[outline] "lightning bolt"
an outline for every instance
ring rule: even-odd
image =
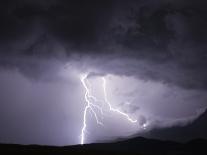
[[[100,125],[104,125],[103,124],[99,119],[96,113],[95,109],[99,110],[103,115],[103,111],[101,107],[96,104],[92,103],[95,102],[100,102],[96,97],[91,95],[90,92],[90,90],[87,85],[88,82],[87,77],[88,75],[86,74],[80,77],[81,81],[81,82],[83,86],[85,89],[85,93],[84,97],[86,102],[86,106],[84,110],[83,119],[83,126],[81,132],[81,144],[84,144],[85,140],[85,136],[87,125],[87,113],[90,109],[96,120],[96,123]],[[133,119],[129,117],[129,115],[117,109],[113,108],[111,104],[110,103],[107,98],[106,87],[106,81],[104,77],[102,77],[103,83],[102,85],[104,93],[104,104],[105,102],[108,106],[110,111],[115,112],[125,117],[128,121],[132,123],[136,123],[138,121]]]
[[[121,115],[125,116],[129,122],[130,121],[132,123],[136,123],[137,121],[138,120],[133,120],[133,119],[129,117],[129,115],[117,109],[113,108],[107,98],[106,87],[106,81],[104,77],[102,77],[103,83],[104,97],[105,103],[107,103],[109,107],[110,111],[116,112],[120,114]]]
[[[85,98],[86,103],[86,107],[85,107],[84,111],[83,126],[81,132],[81,144],[84,144],[85,136],[86,129],[87,125],[86,122],[87,124],[87,118],[86,120],[88,110],[91,110],[95,117],[97,124],[103,125],[102,122],[100,122],[95,111],[95,107],[96,108],[102,112],[100,113],[103,113],[101,107],[99,107],[99,106],[92,103],[91,100],[97,101],[96,97],[95,97],[91,95],[90,94],[89,88],[88,88],[86,83],[87,81],[87,73],[85,76],[84,74],[81,78],[82,85],[83,85],[86,91],[84,96]]]

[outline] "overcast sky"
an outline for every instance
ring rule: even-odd
[[[126,118],[109,110],[105,105],[103,106],[104,114],[97,110],[97,115],[103,123],[103,126],[97,125],[93,113],[88,111],[87,123],[86,143],[108,140],[113,140],[120,137],[125,137],[149,131],[156,127],[161,128],[184,125],[195,119],[204,112],[207,106],[207,54],[206,50],[207,32],[207,2],[200,0],[127,0],[105,0],[101,1],[93,0],[82,1],[78,0],[52,0],[48,1],[36,0],[22,0],[16,1],[1,1],[0,8],[0,128],[0,142],[28,144],[68,145],[80,143],[81,130],[83,126],[83,114],[86,103],[84,96],[86,90],[80,80],[81,75],[88,74],[87,79],[91,94],[97,97],[100,101],[104,101],[104,94],[102,76],[106,81],[106,87],[107,97],[113,107],[125,112],[138,122],[134,124],[130,123]],[[147,124],[146,129],[142,128],[143,124]]]

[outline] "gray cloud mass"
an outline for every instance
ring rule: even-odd
[[[76,72],[81,73],[89,72],[88,78],[111,75],[134,78],[142,82],[136,87],[143,86],[144,93],[137,89],[122,93],[122,95],[131,99],[131,108],[126,107],[125,111],[137,115],[140,125],[150,122],[162,121],[160,127],[178,124],[180,120],[176,122],[177,119],[189,120],[194,119],[200,114],[198,111],[206,108],[207,70],[207,15],[207,2],[200,0],[160,0],[156,1],[150,0],[136,0],[123,1],[111,0],[97,1],[93,0],[81,1],[54,0],[48,1],[34,0],[23,0],[17,1],[10,0],[1,2],[0,9],[0,96],[1,115],[0,126],[5,126],[0,129],[0,140],[8,142],[53,144],[57,145],[70,144],[75,144],[80,141],[72,135],[78,135],[81,127],[82,117],[73,112],[77,107],[80,114],[83,110],[83,99],[79,100],[84,94],[80,81],[75,76]],[[105,131],[112,134],[98,134],[91,138],[91,142],[108,137],[116,137],[130,135],[131,128],[126,135],[123,130],[116,134],[116,130],[111,126],[112,122],[106,120],[111,128]],[[25,129],[19,127],[18,121],[25,122]],[[126,104],[125,100],[116,104],[123,108]],[[170,116],[167,121],[158,117]],[[30,119],[26,120],[23,115],[30,115]],[[167,108],[172,108],[172,112],[166,112]],[[157,94],[149,90],[158,90]],[[54,129],[47,129],[46,125],[51,127]],[[67,130],[72,132],[66,136]],[[31,134],[37,135],[36,140]],[[67,98],[71,92],[72,97]],[[42,139],[40,135],[46,135]],[[14,131],[14,135],[10,134]]]

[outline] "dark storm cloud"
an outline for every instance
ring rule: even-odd
[[[33,29],[40,29],[39,30],[38,35],[43,36],[39,38],[38,37],[36,43],[34,40],[33,46],[39,42],[48,38],[42,38],[45,36],[50,35],[56,38],[57,40],[68,43],[77,48],[81,48],[82,45],[88,46],[96,41],[98,33],[100,34],[103,30],[105,24],[107,24],[107,20],[110,19],[111,9],[112,2],[108,1],[104,1],[100,2],[94,1],[50,1],[44,3],[40,1],[35,2],[33,1],[20,1],[16,2],[10,1],[2,5],[3,10],[2,11],[2,16],[1,20],[3,24],[1,26],[2,34],[1,36],[2,40],[8,39],[8,41],[14,41],[18,39],[21,39],[30,35],[34,35]],[[39,27],[34,24],[39,24]]]
[[[88,62],[98,67],[102,68],[105,73],[107,72],[137,76],[138,74],[145,79],[156,80],[166,83],[175,84],[187,88],[193,88],[206,89],[207,85],[207,75],[205,71],[207,66],[207,56],[206,51],[207,31],[206,2],[201,1],[190,1],[184,0],[180,1],[164,0],[154,1],[150,0],[146,1],[141,0],[137,1],[84,1],[36,1],[25,1],[8,1],[2,2],[0,14],[1,25],[0,28],[0,41],[1,57],[0,62],[2,66],[15,66],[26,71],[25,66],[31,72],[35,71],[35,67],[44,68],[44,64],[39,65],[39,59],[45,59],[56,58],[66,61],[71,59],[71,55],[77,55],[77,60],[82,61],[84,56],[91,57],[90,61],[97,60],[94,62]],[[115,59],[120,59],[119,65],[114,64]],[[30,65],[30,59],[37,61]],[[139,62],[140,60],[144,62],[141,68]],[[103,66],[104,61],[107,64]],[[20,59],[18,63],[16,59]]]
[[[207,24],[205,15],[207,10],[205,9],[206,3],[189,1],[160,1],[160,3],[151,1],[147,1],[142,3],[138,3],[133,7],[130,15],[125,19],[122,18],[114,28],[115,32],[114,38],[118,38],[118,42],[123,46],[128,49],[126,53],[123,53],[124,56],[133,58],[134,57],[140,60],[145,60],[150,62],[154,65],[166,65],[160,72],[159,67],[154,70],[147,72],[145,78],[149,77],[152,79],[177,84],[186,88],[206,88],[206,84],[207,84],[205,71],[207,66],[206,61],[207,58],[206,51],[207,32],[205,28]],[[173,72],[174,68],[176,73]]]
[[[129,103],[122,101],[116,103],[127,113],[137,113],[139,125],[149,124],[149,130],[157,125],[159,127],[178,124],[176,118],[184,117],[186,123],[189,116],[196,117],[194,111],[205,108],[206,104],[207,74],[207,44],[207,3],[203,0],[109,0],[89,0],[85,1],[77,0],[6,0],[0,2],[0,78],[1,88],[0,92],[1,108],[1,130],[0,139],[8,141],[8,136],[15,142],[37,143],[41,142],[47,144],[68,143],[65,134],[69,137],[69,144],[78,144],[78,138],[73,135],[79,135],[82,123],[82,117],[84,98],[84,90],[78,78],[80,73],[90,72],[88,79],[109,74],[119,75],[120,81],[115,78],[110,87],[122,84],[124,77],[129,77],[127,84],[123,84],[124,88],[138,84],[138,88],[133,92],[119,94],[124,98],[131,97],[133,102],[128,108]],[[114,132],[110,131],[106,134],[116,135],[119,127],[109,120],[109,126]],[[54,128],[55,130],[48,132],[48,127]],[[173,122],[169,121],[166,117],[172,117]],[[157,118],[160,123],[154,126]],[[59,79],[62,75],[67,81]],[[23,118],[24,124],[20,126]],[[18,132],[13,132],[16,127]],[[54,135],[57,139],[52,140]],[[62,140],[58,138],[61,134]],[[134,76],[137,81],[133,81]],[[27,134],[23,132],[29,130]],[[51,79],[57,80],[51,82]],[[37,136],[33,137],[35,132]],[[161,118],[166,118],[166,121]]]

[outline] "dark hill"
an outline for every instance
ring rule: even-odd
[[[147,133],[145,133],[144,137],[159,139],[163,139],[164,140],[166,139],[175,141],[184,142],[189,141],[193,139],[202,138],[207,139],[207,112],[206,110],[203,114],[194,121],[188,125],[183,127],[173,127],[161,129],[154,129],[151,131]]]
[[[59,154],[57,155],[66,154],[68,155],[73,154],[77,155],[80,154],[90,154],[94,155],[95,154],[102,155],[119,154],[117,155],[128,154],[133,154],[131,155],[138,154],[146,154],[150,155],[157,154],[155,155],[160,154],[164,155],[165,154],[169,155],[172,154],[172,155],[177,154],[207,154],[207,141],[205,140],[200,139],[194,140],[184,144],[170,141],[164,141],[152,139],[147,139],[139,137],[119,142],[111,143],[105,143],[81,145],[72,146],[58,147],[49,146],[27,145],[23,145],[5,144],[1,144],[0,147],[0,154],[45,154],[54,155]]]

